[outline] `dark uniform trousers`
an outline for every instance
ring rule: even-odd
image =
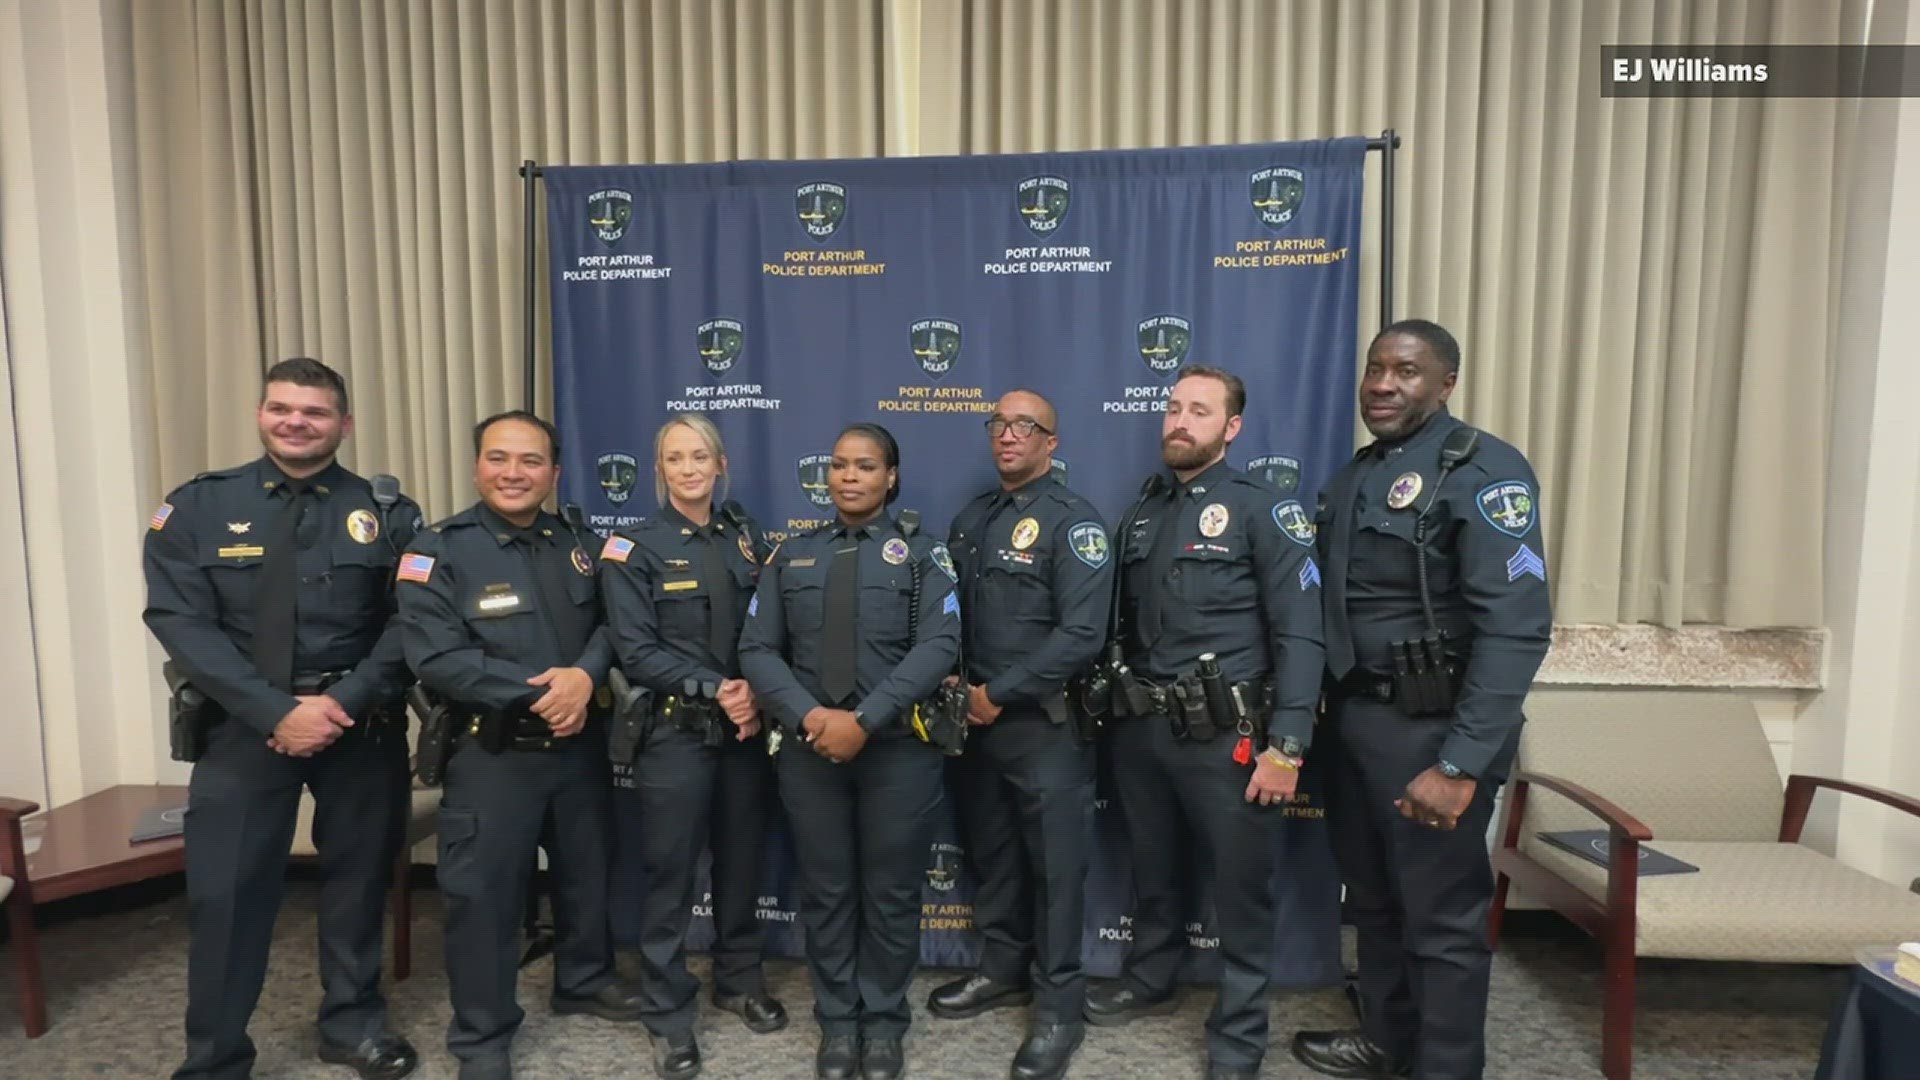
[[[447,1045],[461,1059],[504,1056],[524,1016],[515,995],[525,901],[544,825],[550,828],[547,844],[555,925],[555,994],[591,996],[614,976],[607,902],[611,836],[611,787],[604,739],[592,721],[582,734],[558,741],[552,750],[506,750],[493,755],[471,741],[461,741],[446,766],[440,815],[438,878],[445,900],[445,952],[453,1009]]]
[[[698,1012],[699,980],[687,971],[685,941],[692,917],[699,856],[712,845],[711,885],[715,940],[712,957],[715,991],[722,996],[764,992],[761,973],[762,932],[758,918],[763,843],[773,791],[773,770],[763,737],[715,748],[703,747],[697,734],[657,723],[633,766],[641,821],[637,843],[645,882],[640,943],[641,985],[646,1001],[645,1025],[657,1036],[691,1034]]]
[[[911,1021],[906,994],[918,962],[923,883],[933,837],[934,813],[942,791],[944,757],[898,728],[873,734],[857,757],[844,764],[832,763],[792,736],[777,756],[778,781],[796,851],[801,915],[816,995],[815,1017],[824,1036],[859,1035],[871,1038],[901,1038]]]
[[[1051,723],[1039,706],[1021,705],[1006,707],[993,725],[971,727],[965,752],[952,766],[959,821],[978,883],[973,905],[975,922],[983,937],[979,973],[1005,984],[1034,986],[1036,1019],[1077,1025],[1081,1024],[1086,990],[1081,948],[1084,929],[1084,884],[1094,823],[1095,783],[1094,750],[1078,740],[1072,725]]]
[[[1484,1074],[1484,1026],[1491,961],[1486,920],[1493,888],[1486,838],[1493,811],[1495,785],[1480,783],[1468,808],[1451,832],[1428,828],[1403,818],[1394,805],[1412,779],[1439,759],[1451,726],[1446,717],[1414,719],[1375,699],[1336,693],[1329,699],[1330,723],[1322,726],[1321,751],[1336,770],[1328,789],[1330,837],[1346,888],[1348,914],[1356,929],[1366,1037],[1402,1061],[1414,1061],[1418,1080],[1472,1080]]]
[[[1137,992],[1155,998],[1172,992],[1187,940],[1187,883],[1193,876],[1192,854],[1210,870],[1221,965],[1217,999],[1206,1023],[1209,1060],[1229,1068],[1256,1068],[1267,1050],[1268,999],[1275,938],[1272,885],[1282,808],[1247,802],[1244,795],[1253,767],[1234,764],[1231,755],[1236,736],[1230,731],[1206,743],[1176,741],[1166,715],[1121,719],[1109,725],[1115,785],[1127,824],[1134,885],[1132,940],[1122,975]],[[1198,838],[1200,851],[1189,852],[1189,838]]]
[[[186,1024],[188,1054],[176,1077],[248,1076],[256,1054],[245,1028],[261,993],[303,786],[312,790],[315,806],[313,837],[323,873],[319,909],[319,959],[323,993],[318,1026],[327,1041],[350,1048],[386,1030],[386,1006],[380,987],[384,899],[405,830],[409,804],[405,745],[396,735],[377,741],[356,730],[310,758],[294,758],[268,748],[264,734],[231,718],[210,730],[207,748],[192,770],[184,829],[191,934]]]

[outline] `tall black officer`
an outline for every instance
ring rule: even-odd
[[[927,1007],[937,1016],[959,1018],[1034,1000],[1034,1021],[1009,1070],[1016,1080],[1063,1077],[1084,1033],[1085,978],[1082,963],[1084,892],[1095,798],[1094,750],[1070,720],[1064,692],[1067,681],[1092,665],[1105,641],[1114,575],[1106,527],[1090,503],[1051,477],[1051,454],[1058,445],[1056,412],[1044,398],[1024,389],[1003,395],[986,425],[1001,487],[970,502],[954,520],[948,541],[960,575],[963,608],[977,616],[966,621],[963,659],[971,700],[969,745],[951,770],[965,847],[979,881],[973,913],[984,940],[978,973],[934,990]]]
[[[630,767],[640,803],[639,852],[646,883],[641,915],[640,984],[648,1002],[645,1021],[655,1038],[656,1070],[665,1078],[697,1075],[701,1060],[694,1034],[699,983],[686,967],[685,942],[694,905],[697,863],[711,836],[715,1003],[762,1034],[784,1028],[786,1010],[764,988],[757,902],[773,775],[750,686],[739,676],[738,641],[765,549],[759,529],[733,502],[716,506],[716,482],[728,472],[723,443],[713,423],[698,413],[672,417],[656,434],[654,464],[660,514],[609,537],[601,552],[600,576],[616,658],[629,681],[652,692],[636,758],[615,763],[616,770]],[[685,692],[689,683],[716,691],[712,699]]]
[[[1484,1071],[1484,1026],[1491,957],[1485,930],[1493,885],[1486,839],[1495,793],[1508,772],[1522,723],[1521,705],[1549,645],[1551,618],[1535,475],[1518,450],[1453,418],[1444,406],[1457,379],[1461,353],[1450,333],[1429,321],[1407,320],[1383,329],[1370,346],[1358,399],[1373,442],[1323,489],[1318,540],[1325,566],[1330,761],[1329,821],[1358,943],[1364,1031],[1301,1033],[1293,1042],[1296,1058],[1335,1077],[1412,1075],[1427,1080],[1475,1079]]]
[[[405,653],[422,685],[449,704],[461,735],[446,763],[439,826],[438,878],[445,898],[445,951],[453,1013],[447,1040],[464,1080],[511,1076],[510,1046],[524,1016],[515,995],[521,920],[542,825],[550,825],[549,854],[556,925],[554,1013],[587,1013],[613,1020],[639,1020],[642,997],[615,976],[607,907],[611,785],[605,747],[605,710],[595,696],[612,664],[592,559],[565,522],[541,510],[557,479],[558,438],[550,423],[515,410],[480,421],[474,432],[478,504],[423,531],[402,559],[397,575]]]
[[[314,839],[322,867],[320,1057],[372,1077],[403,1077],[418,1065],[414,1048],[387,1030],[386,1004],[379,988],[383,903],[409,810],[404,714],[399,703],[409,679],[392,616],[392,576],[400,551],[421,522],[417,506],[398,495],[377,501],[370,483],[339,465],[335,454],[352,427],[345,382],[316,359],[296,358],[278,362],[268,371],[256,418],[265,456],[247,465],[202,475],[171,493],[151,520],[143,552],[148,595],[144,618],[182,677],[210,701],[205,713],[175,754],[194,763],[184,830],[191,928],[186,1023],[188,1054],[176,1077],[247,1076],[257,1055],[245,1030],[261,991],[303,785],[315,798]]]
[[[1271,887],[1283,804],[1293,796],[1311,734],[1323,663],[1318,569],[1313,558],[1311,522],[1298,502],[1225,464],[1226,447],[1240,432],[1246,392],[1240,378],[1220,369],[1195,365],[1184,369],[1172,389],[1163,423],[1162,456],[1166,469],[1121,527],[1122,634],[1128,681],[1139,680],[1135,704],[1111,728],[1115,785],[1129,830],[1135,894],[1132,941],[1122,979],[1089,991],[1087,1016],[1095,1024],[1120,1024],[1145,1014],[1173,1011],[1175,980],[1186,941],[1185,856],[1197,850],[1208,858],[1222,962],[1217,1001],[1206,1023],[1210,1078],[1255,1076],[1265,1053],[1275,917]]]
[[[836,521],[783,543],[763,567],[741,643],[742,667],[763,708],[773,720],[779,785],[795,847],[805,938],[821,1034],[815,1074],[829,1080],[891,1080],[904,1070],[902,1040],[912,1014],[905,995],[918,963],[922,886],[943,779],[943,756],[910,729],[913,711],[955,666],[960,643],[960,611],[951,559],[944,545],[907,529],[884,511],[899,492],[899,450],[891,434],[877,425],[855,424],[839,435],[832,452],[829,479]]]

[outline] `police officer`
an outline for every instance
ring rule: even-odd
[[[824,1080],[891,1080],[904,1070],[902,1039],[911,1019],[906,994],[918,962],[922,885],[942,783],[944,757],[910,728],[917,702],[930,697],[955,665],[960,643],[960,611],[952,562],[944,546],[885,513],[899,492],[899,450],[891,434],[878,425],[855,424],[843,431],[833,447],[828,485],[838,514],[832,523],[784,542],[763,567],[741,643],[742,668],[761,706],[774,720],[779,784],[795,846],[805,938],[821,1034],[815,1073]]]
[[[405,655],[424,686],[448,702],[461,735],[446,763],[439,826],[438,876],[445,899],[446,960],[453,1011],[447,1040],[464,1080],[511,1076],[509,1048],[524,1015],[515,998],[520,923],[535,853],[546,823],[556,922],[554,1012],[633,1021],[642,1013],[641,996],[615,976],[607,908],[611,786],[605,747],[605,711],[594,698],[612,663],[591,558],[566,523],[540,509],[557,480],[558,437],[546,420],[516,410],[482,420],[475,428],[475,483],[482,501],[419,534],[397,573]]]
[[[404,717],[398,703],[409,681],[396,631],[389,628],[397,554],[420,523],[417,507],[393,490],[377,502],[370,483],[339,465],[335,453],[353,427],[344,380],[318,360],[298,358],[278,362],[268,371],[256,419],[265,455],[247,465],[203,474],[171,493],[150,521],[143,552],[148,595],[144,618],[182,678],[209,701],[200,722],[176,733],[176,756],[193,761],[185,836],[191,934],[186,1025],[188,1052],[175,1077],[245,1077],[257,1056],[246,1029],[261,990],[303,786],[315,797],[313,836],[322,867],[320,1057],[369,1077],[400,1078],[417,1066],[415,1049],[389,1031],[380,977],[383,902],[409,810]]]
[[[1413,1076],[1428,1080],[1463,1080],[1483,1075],[1485,1016],[1491,954],[1485,934],[1493,885],[1486,839],[1496,791],[1508,772],[1522,724],[1521,704],[1549,646],[1551,619],[1535,475],[1520,451],[1453,418],[1444,406],[1457,381],[1460,349],[1446,329],[1425,320],[1406,320],[1381,331],[1369,348],[1358,401],[1375,440],[1324,488],[1317,540],[1324,563],[1328,670],[1329,820],[1357,942],[1364,1031],[1303,1032],[1292,1048],[1302,1062],[1333,1077]]]
[[[1084,1033],[1085,980],[1081,960],[1086,872],[1095,798],[1093,749],[1070,721],[1064,692],[1067,681],[1093,664],[1104,641],[1111,604],[1113,572],[1107,530],[1092,505],[1051,477],[1050,462],[1058,441],[1055,409],[1038,394],[1020,389],[1002,396],[986,425],[1001,486],[969,502],[952,523],[949,542],[960,576],[963,609],[984,615],[965,622],[963,658],[970,697],[970,743],[951,771],[965,846],[979,881],[973,915],[984,939],[978,972],[934,990],[927,1007],[937,1017],[960,1018],[1035,1001],[1034,1021],[1010,1068],[1015,1080],[1063,1077]]]
[[[1129,830],[1135,897],[1132,942],[1121,979],[1089,991],[1086,1017],[1095,1024],[1112,1025],[1172,1010],[1175,981],[1185,942],[1184,858],[1190,849],[1209,857],[1222,965],[1216,1004],[1206,1023],[1210,1078],[1254,1077],[1265,1054],[1275,919],[1271,885],[1284,804],[1292,797],[1311,736],[1323,662],[1318,570],[1311,549],[1311,521],[1297,501],[1225,464],[1226,447],[1241,431],[1245,392],[1241,379],[1219,368],[1194,365],[1184,369],[1172,389],[1163,423],[1162,458],[1167,468],[1120,527],[1124,651],[1131,702],[1111,727],[1115,785]]]
[[[654,458],[659,515],[609,537],[601,551],[600,580],[606,598],[609,631],[620,667],[635,686],[651,692],[635,759],[614,764],[631,768],[640,803],[639,852],[646,886],[641,915],[640,984],[647,1001],[646,1023],[655,1038],[655,1070],[668,1079],[697,1075],[701,1061],[694,1033],[699,982],[687,969],[684,943],[691,920],[698,858],[712,837],[715,1006],[740,1015],[750,1029],[764,1034],[786,1026],[786,1011],[764,988],[757,903],[768,807],[773,795],[772,772],[751,687],[739,676],[738,639],[765,550],[759,529],[734,502],[716,506],[716,482],[728,472],[724,447],[713,422],[698,413],[673,416],[656,434]]]

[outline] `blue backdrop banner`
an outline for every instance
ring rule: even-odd
[[[1058,409],[1061,443],[1054,470],[1114,521],[1158,461],[1159,424],[1174,371],[1188,361],[1227,366],[1248,383],[1248,414],[1229,459],[1308,501],[1351,451],[1364,139],[1228,147],[946,158],[546,168],[556,419],[563,434],[561,498],[580,504],[599,533],[638,521],[653,509],[652,435],[671,411],[704,411],[725,438],[734,496],[778,539],[831,518],[825,471],[833,437],[846,422],[883,422],[902,445],[902,501],[940,536],[964,501],[996,484],[983,425],[998,394],[1022,386],[1045,394]],[[1312,775],[1307,798],[1280,827],[1275,976],[1285,986],[1338,982],[1338,890]],[[1103,773],[1086,935],[1088,970],[1111,976],[1125,953],[1131,902],[1122,817]],[[928,965],[969,966],[976,956],[967,865],[948,811],[929,856],[922,947]],[[774,955],[802,952],[783,827],[769,840],[761,906]],[[629,948],[638,937],[636,830],[680,824],[640,821],[630,792],[621,790],[615,936]],[[1186,978],[1209,982],[1218,971],[1209,902],[1195,890]],[[704,948],[712,932],[701,902],[693,945]]]

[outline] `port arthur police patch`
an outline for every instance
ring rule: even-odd
[[[632,219],[633,201],[630,192],[618,189],[608,189],[594,192],[588,196],[588,213],[589,223],[596,237],[610,246],[618,242],[623,236]]]
[[[847,206],[846,188],[838,184],[822,181],[800,185],[796,190],[795,199],[797,217],[808,235],[816,241],[824,242],[835,233],[845,217]]]
[[[1076,524],[1069,531],[1068,538],[1070,547],[1077,558],[1090,567],[1097,569],[1107,563],[1110,553],[1110,544],[1104,529],[1098,523],[1089,521]]]
[[[797,472],[799,485],[811,503],[817,507],[826,508],[833,505],[828,479],[831,455],[825,454],[802,456],[797,462]]]
[[[935,379],[939,379],[949,372],[960,355],[962,332],[958,323],[942,319],[927,319],[912,323],[910,335],[912,351],[922,370]]]
[[[1304,200],[1305,186],[1304,174],[1297,169],[1276,166],[1254,171],[1250,178],[1251,202],[1261,222],[1269,228],[1278,229],[1290,222]]]
[[[1060,226],[1067,212],[1071,201],[1069,181],[1057,176],[1043,175],[1028,178],[1020,182],[1017,189],[1018,208],[1022,221],[1037,236],[1047,236]]]
[[[617,507],[624,504],[631,496],[640,472],[637,457],[623,452],[611,452],[598,456],[596,463],[596,471],[599,484],[608,502]]]
[[[1271,484],[1283,493],[1290,494],[1297,490],[1300,478],[1300,462],[1296,458],[1278,455],[1255,458],[1248,463],[1247,472]]]
[[[721,318],[702,322],[697,329],[697,342],[700,356],[707,370],[715,376],[723,375],[735,365],[744,348],[744,327],[739,321]]]
[[[1508,480],[1491,484],[1481,490],[1476,497],[1476,502],[1485,520],[1496,529],[1516,539],[1525,537],[1533,527],[1535,520],[1535,501],[1529,486],[1524,481]]]
[[[1277,526],[1293,541],[1303,546],[1310,548],[1314,546],[1316,535],[1315,525],[1306,513],[1302,505],[1296,500],[1289,499],[1275,505],[1272,514]]]
[[[1157,315],[1141,321],[1136,329],[1140,357],[1155,373],[1163,377],[1174,371],[1185,359],[1189,351],[1191,336],[1191,326],[1189,320],[1173,315]]]

